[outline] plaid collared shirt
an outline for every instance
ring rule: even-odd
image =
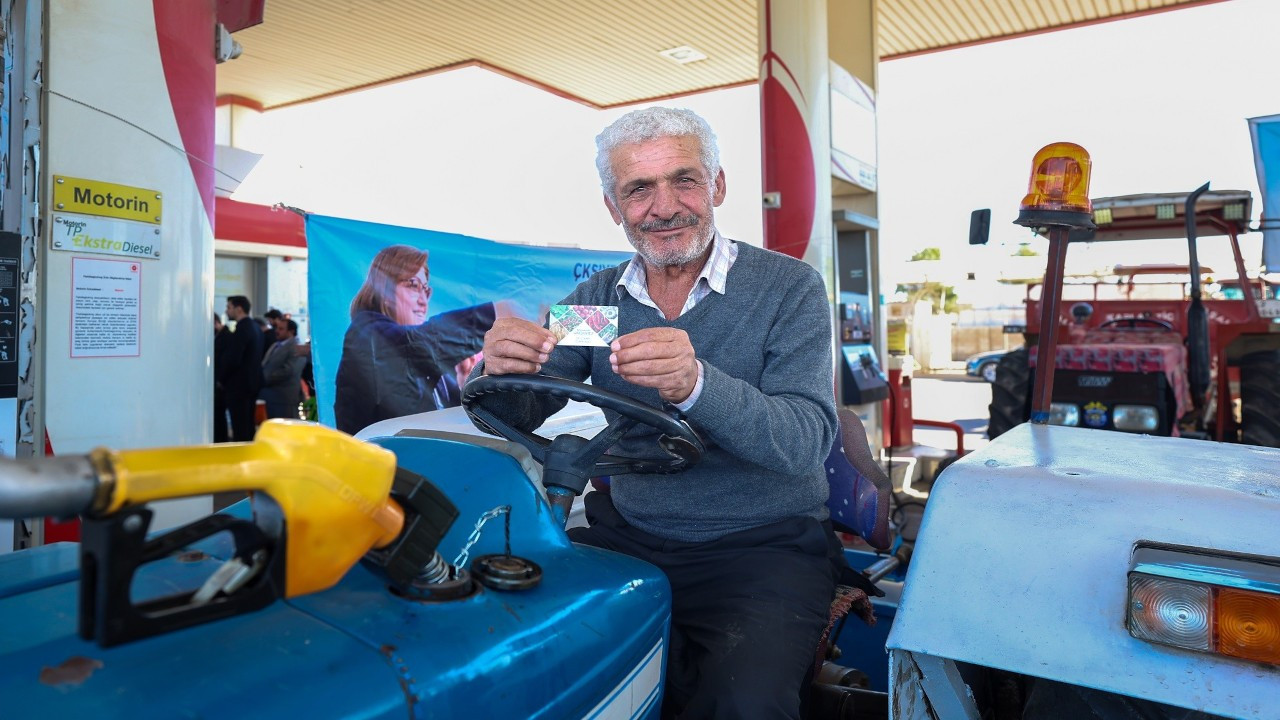
[[[690,310],[713,291],[723,295],[725,291],[727,274],[737,258],[738,250],[735,243],[726,240],[716,231],[713,237],[711,254],[702,269],[680,313],[682,315]],[[661,313],[661,311],[648,293],[643,260],[637,252],[619,281],[616,290],[620,298],[624,291],[639,302]]]

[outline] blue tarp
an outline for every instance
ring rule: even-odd
[[[1263,208],[1262,212],[1264,236],[1263,247],[1263,262],[1268,272],[1280,272],[1280,114],[1248,119],[1252,139],[1256,171],[1262,198]]]
[[[511,245],[469,236],[309,214],[307,222],[309,306],[311,310],[312,356],[320,419],[325,425],[334,426],[335,379],[350,318],[349,305],[365,279],[371,261],[380,250],[399,243],[428,251],[429,282],[432,288],[429,313],[433,315],[490,301],[510,300],[526,318],[540,322],[550,306],[562,300],[577,284],[595,272],[616,265],[631,257],[631,253]]]

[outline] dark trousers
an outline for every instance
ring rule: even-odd
[[[585,497],[589,527],[569,530],[571,540],[627,554],[661,567],[672,585],[673,607],[663,717],[699,718],[799,718],[801,688],[814,659],[834,593],[836,573],[829,556],[831,531],[813,518],[794,518],[701,543],[666,540],[632,527],[620,516],[606,493],[594,492]]]
[[[256,397],[228,393],[226,399],[228,410],[230,415],[233,440],[237,442],[247,442],[252,441],[256,430],[255,414],[256,408]]]
[[[215,390],[214,397],[213,438],[213,442],[218,443],[229,442],[227,410],[224,392],[220,390]]]
[[[290,403],[276,403],[268,402],[266,405],[266,414],[267,418],[274,418],[299,419],[298,402]]]

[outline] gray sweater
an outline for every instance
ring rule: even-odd
[[[561,304],[618,305],[620,336],[645,328],[668,326],[685,330],[704,369],[703,392],[685,416],[709,447],[698,465],[675,475],[614,475],[610,489],[615,506],[630,524],[654,535],[680,541],[704,541],[799,515],[825,519],[828,483],[822,466],[837,433],[830,321],[825,287],[818,273],[807,264],[778,253],[739,243],[739,254],[727,277],[725,294],[712,293],[673,322],[616,288],[627,263],[592,275]],[[608,348],[556,347],[541,373],[580,381],[590,375],[593,384],[656,407],[662,404],[656,390],[635,386],[621,379],[610,368]],[[486,397],[484,405],[522,429],[532,430],[564,405],[564,401],[512,393]],[[654,430],[636,427],[611,451],[623,455],[661,456]]]

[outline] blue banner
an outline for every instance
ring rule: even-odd
[[[1280,115],[1248,119],[1253,146],[1256,172],[1262,197],[1263,239],[1263,262],[1268,272],[1280,272]]]
[[[541,323],[550,307],[568,295],[575,286],[598,270],[613,267],[631,257],[631,253],[510,245],[468,236],[314,215],[306,218],[313,365],[320,422],[352,433],[381,419],[457,405],[457,377],[469,367],[495,315],[511,314]]]

